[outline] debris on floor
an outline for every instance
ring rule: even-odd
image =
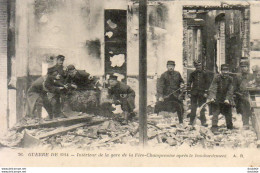
[[[116,119],[106,117],[84,114],[80,116],[72,117],[65,119],[58,119],[53,121],[57,123],[54,127],[50,122],[43,122],[27,118],[10,130],[0,141],[0,147],[33,147],[29,144],[32,143],[52,149],[59,148],[75,148],[87,150],[98,149],[112,149],[117,147],[120,145],[135,146],[139,145],[139,132],[138,128],[139,124],[137,118],[126,125],[121,124],[120,118]],[[210,128],[211,117],[207,116],[209,126],[207,127],[201,126],[198,119],[195,126],[188,125],[189,119],[184,119],[184,123],[179,125],[177,115],[172,113],[163,112],[158,115],[154,114],[148,115],[147,125],[148,129],[148,145],[152,147],[179,148],[185,147],[200,148],[249,148],[257,148],[257,138],[253,129],[243,130],[242,125],[241,115],[233,113],[233,122],[235,127],[232,131],[225,128],[225,119],[220,115],[219,122],[219,128],[217,133],[213,134]]]

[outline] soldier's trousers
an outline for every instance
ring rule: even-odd
[[[129,113],[132,113],[135,107],[135,96],[130,96],[126,98],[121,98],[120,101],[122,110]]]
[[[240,112],[242,116],[243,125],[249,125],[249,118],[251,117],[252,113],[249,101],[246,99],[240,99],[239,105],[240,109]]]
[[[159,101],[156,103],[154,112],[158,114],[159,112],[163,111],[175,113],[176,111],[178,116],[179,122],[179,123],[183,123],[183,112],[184,114],[183,102],[176,97],[172,95],[168,98],[167,98],[163,101]]]
[[[196,116],[196,112],[198,107],[199,107],[206,102],[206,98],[202,95],[191,95],[191,110],[190,123],[194,123],[193,122]],[[206,123],[205,110],[205,108],[203,108],[200,113],[200,118],[201,124],[202,124]]]
[[[233,129],[232,116],[232,109],[231,105],[226,104],[222,103],[212,103],[211,105],[213,117],[212,118],[212,127],[217,127],[218,125],[218,117],[220,113],[224,115],[225,116],[226,124],[227,128],[229,129]]]
[[[49,101],[46,93],[42,93],[30,92],[28,93],[27,104],[28,104],[27,107],[28,110],[27,114],[30,116],[34,117],[35,112],[36,110],[38,114],[37,117],[41,118],[41,108],[44,107],[49,115],[50,116],[52,116],[52,113],[50,101]]]
[[[48,93],[48,97],[50,101],[52,113],[52,117],[51,115],[50,118],[57,117],[61,114],[61,110],[60,95],[58,94]]]

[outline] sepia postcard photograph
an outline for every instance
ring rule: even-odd
[[[0,154],[0,166],[8,171],[8,167],[182,167],[260,167],[260,1],[243,1],[153,0],[0,0]]]

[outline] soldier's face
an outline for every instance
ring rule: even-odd
[[[167,65],[168,72],[169,71],[174,71],[175,65]]]
[[[75,70],[70,70],[69,72],[69,76],[74,77],[75,76],[77,71],[74,69]]]
[[[64,61],[63,59],[57,59],[57,65],[61,65],[59,66],[63,65]]]
[[[58,80],[61,79],[61,75],[59,74],[57,74],[55,78]]]
[[[112,88],[113,87],[117,84],[117,80],[109,80],[109,84]]]
[[[197,65],[194,67],[198,70],[202,70],[202,65]]]
[[[241,68],[241,72],[246,73],[248,72],[248,67],[246,66],[242,66]]]
[[[220,71],[222,72],[221,73],[225,76],[227,76],[229,71],[225,69],[224,69]]]

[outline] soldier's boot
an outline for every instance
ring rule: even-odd
[[[231,113],[230,115],[226,115],[225,117],[227,129],[228,129],[232,130],[233,128],[232,117]]]
[[[191,115],[190,120],[188,125],[193,125],[195,120]]]
[[[208,124],[206,122],[202,122],[201,125],[205,127],[208,127]]]
[[[208,127],[208,124],[206,122],[205,110],[203,108],[203,111],[201,113],[199,118],[201,122],[201,125],[205,127]]]
[[[215,125],[211,127],[211,130],[214,135],[218,132],[218,126]]]
[[[135,112],[131,112],[130,114],[129,112],[128,119],[130,121],[134,121],[132,120],[136,117],[136,113]]]
[[[47,118],[43,119],[46,121],[50,121],[53,120],[53,114],[51,113],[49,113]]]
[[[122,123],[123,125],[127,125],[128,123],[129,113],[127,112],[123,112],[124,120]]]

